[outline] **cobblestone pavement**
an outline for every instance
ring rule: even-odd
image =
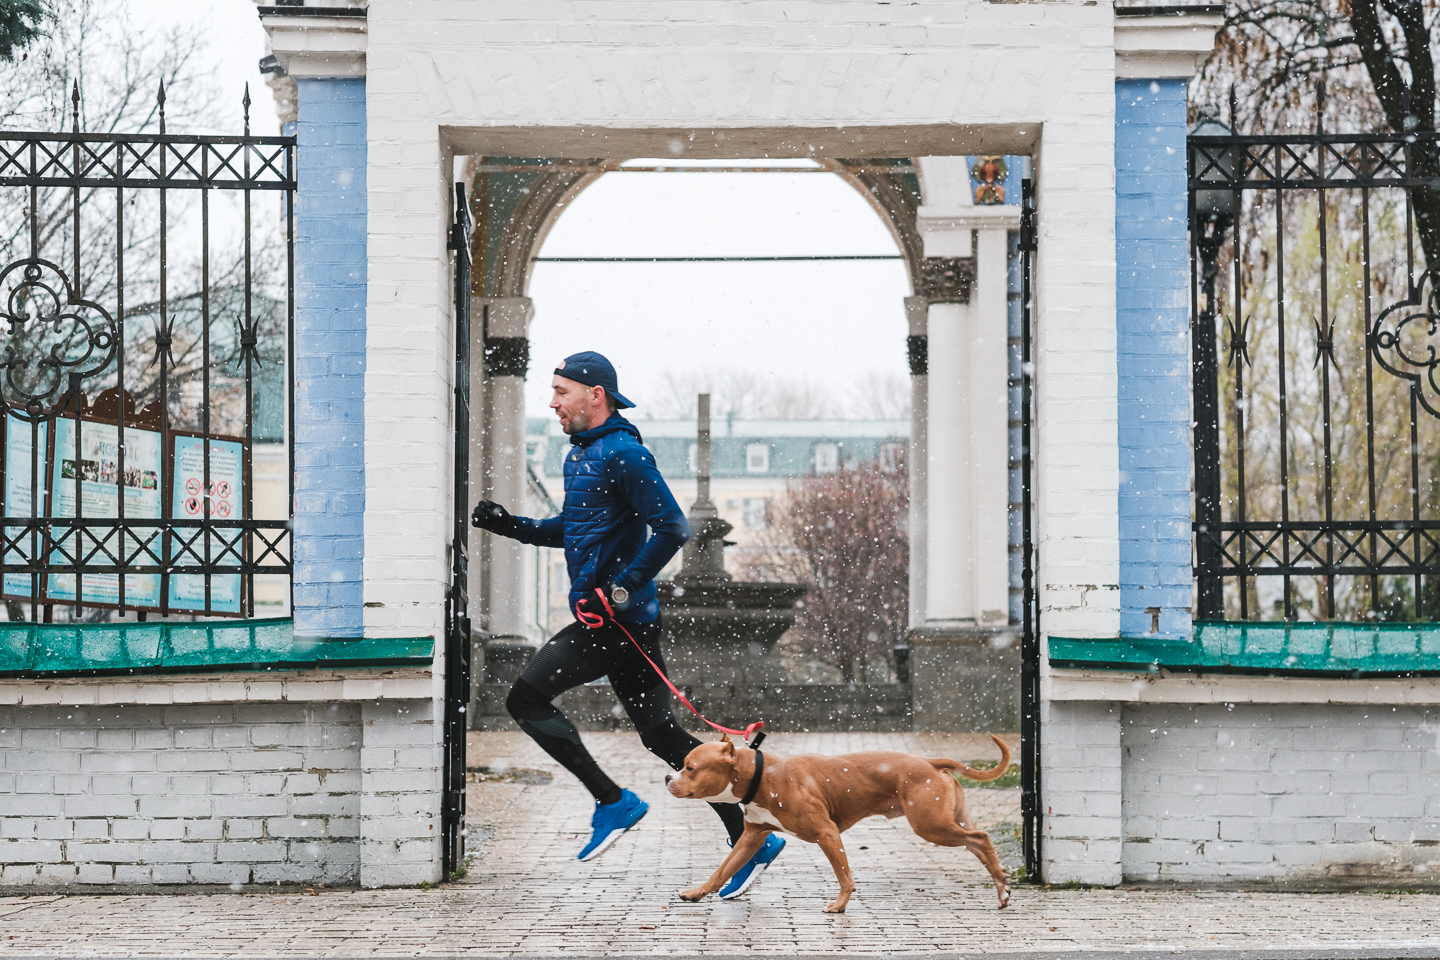
[[[599,860],[584,865],[573,860],[588,822],[589,802],[582,790],[519,733],[471,734],[471,765],[512,771],[471,785],[472,861],[465,880],[433,889],[265,894],[0,897],[0,957],[43,956],[508,956],[764,955],[1045,953],[1061,951],[1137,952],[1305,950],[1304,955],[1440,956],[1440,896],[1421,894],[1303,894],[1156,890],[1042,890],[1019,885],[1011,909],[997,912],[992,888],[977,859],[963,851],[925,845],[899,821],[868,820],[846,835],[858,889],[845,915],[821,913],[836,882],[819,849],[793,840],[772,871],[742,901],[681,904],[674,892],[707,876],[724,856],[723,831],[703,804],[672,800],[662,787],[663,766],[643,751],[632,733],[585,735],[603,766],[652,804],[646,820]],[[766,745],[782,753],[898,748],[968,760],[994,758],[994,745],[979,737],[895,734],[773,735]],[[1017,791],[969,789],[975,818],[998,839],[1020,818]]]

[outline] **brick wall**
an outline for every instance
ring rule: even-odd
[[[361,705],[356,703],[77,706],[0,706],[0,884],[11,886],[95,884],[128,886],[154,884],[356,883],[360,880],[361,786]]]
[[[402,886],[441,880],[441,754],[439,708],[433,701],[369,701],[362,705],[363,745],[359,761],[364,787],[360,806],[362,837],[360,884],[366,887]]]
[[[298,195],[296,201],[295,435],[295,532],[294,613],[297,634],[336,637],[361,636],[364,487],[367,243],[365,80],[349,79],[299,79],[298,85]]]
[[[1242,704],[1126,705],[1121,720],[1125,878],[1139,880],[1276,880],[1347,883],[1376,880],[1404,885],[1440,883],[1440,707],[1319,704]]]
[[[1050,700],[1042,705],[1042,782],[1043,826],[1042,839],[1043,879],[1049,883],[1077,882],[1112,886],[1121,882],[1121,816],[1120,704],[1101,702],[1067,702]]]
[[[1120,631],[1125,636],[1153,635],[1188,638],[1191,632],[1190,431],[1186,153],[1186,83],[1181,80],[1120,80],[1116,82],[1116,264],[1119,468]]]

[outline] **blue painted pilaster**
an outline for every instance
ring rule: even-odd
[[[364,484],[364,389],[367,285],[366,100],[364,79],[298,79],[298,194],[296,205],[295,433],[295,530],[294,615],[297,636],[359,637],[363,634],[362,587]]]
[[[1186,82],[1182,80],[1117,80],[1116,85],[1116,212],[1121,630],[1122,636],[1190,637],[1192,596],[1191,501],[1189,474],[1191,403],[1189,388],[1188,287],[1186,164]],[[1151,611],[1159,608],[1158,632]]]

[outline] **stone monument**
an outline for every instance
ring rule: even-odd
[[[700,692],[742,684],[779,684],[787,681],[783,667],[773,653],[775,642],[795,622],[798,602],[807,589],[803,584],[735,581],[724,569],[723,550],[732,525],[722,519],[710,497],[711,441],[709,394],[699,394],[697,460],[697,495],[688,515],[692,536],[683,549],[681,570],[672,580],[656,582],[662,609],[663,646],[669,672],[674,682]]]

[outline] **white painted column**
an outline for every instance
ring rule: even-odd
[[[526,467],[525,451],[524,368],[513,361],[517,341],[525,341],[534,303],[528,298],[491,298],[485,301],[484,338],[492,352],[478,365],[486,371],[486,428],[483,447],[484,465],[479,484],[485,498],[496,501],[515,513],[524,512]],[[514,540],[483,533],[481,557],[484,574],[481,597],[482,626],[493,636],[517,636],[525,634],[525,561],[523,545]]]
[[[973,472],[970,468],[967,446],[971,433],[967,376],[969,369],[969,304],[937,303],[928,307],[929,366],[927,408],[929,432],[926,467],[928,477],[933,478],[934,496],[927,501],[926,623],[975,621],[975,601],[971,568],[973,556],[972,535]]]
[[[978,207],[976,211],[1015,211],[1013,216],[986,217],[996,222],[976,230],[976,283],[972,292],[967,401],[969,407],[967,453],[972,477],[970,511],[970,572],[974,616],[982,627],[1004,628],[1008,623],[1008,521],[1009,499],[1008,389],[1007,230],[1012,224],[1018,228],[1018,208]]]
[[[908,462],[910,499],[909,506],[909,626],[913,628],[924,622],[927,608],[927,560],[928,538],[927,501],[928,452],[927,435],[928,377],[926,372],[928,361],[928,300],[923,296],[910,296],[904,301],[908,324],[911,377],[912,409]]]
[[[968,165],[963,156],[920,160],[925,198],[917,219],[927,257],[975,258],[975,278],[968,301],[931,303],[928,309],[928,416],[925,622],[969,627],[1005,628],[1008,621],[1007,534],[1008,510],[1007,315],[1007,230],[1018,227],[1018,207],[973,206]]]
[[[491,430],[488,397],[489,380],[484,371],[485,308],[487,301],[485,297],[471,296],[470,388],[469,463],[469,509],[486,496],[486,445]],[[484,608],[487,585],[484,533],[472,524],[469,528],[467,589],[473,630],[486,630]]]

